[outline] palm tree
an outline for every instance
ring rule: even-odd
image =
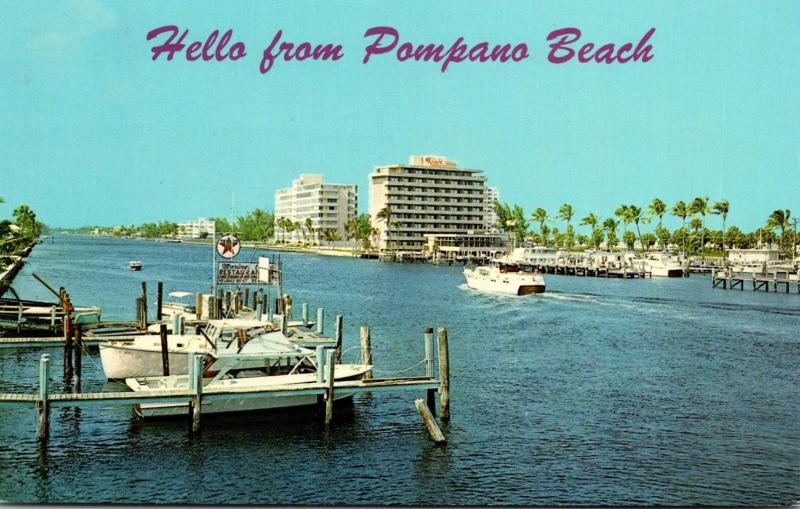
[[[573,207],[569,204],[564,203],[559,209],[557,214],[557,218],[565,221],[567,228],[570,224],[571,220],[574,215],[574,211]]]
[[[691,203],[689,207],[689,211],[691,215],[700,214],[702,217],[701,246],[703,265],[705,260],[705,217],[710,211],[708,203],[708,196],[703,196],[701,197],[696,197]]]
[[[688,208],[684,201],[678,201],[671,210],[671,214],[681,219],[682,221],[682,250],[685,257],[686,251],[685,241],[686,225],[686,220],[689,215]]]
[[[377,213],[377,219],[382,220],[386,223],[387,229],[387,249],[389,249],[389,243],[391,231],[392,221],[392,216],[393,212],[390,206],[386,206]]]
[[[641,232],[639,226],[640,222],[645,224],[650,221],[648,218],[642,216],[642,209],[634,205],[629,205],[627,209],[627,213],[629,221],[635,223],[637,233],[642,251],[644,251],[644,246],[642,242]]]
[[[781,232],[780,245],[783,249],[785,229],[789,227],[789,219],[791,215],[791,211],[787,209],[783,210],[774,210],[767,219],[767,228],[773,230],[777,227]]]
[[[314,228],[313,223],[310,217],[305,219],[304,226],[305,231],[307,231],[309,236],[311,236],[313,241],[314,237]],[[319,244],[318,240],[316,244]]]
[[[725,243],[726,223],[726,219],[729,212],[729,204],[728,200],[723,200],[715,203],[712,207],[712,214],[718,215],[722,215],[722,238],[723,260],[724,261],[726,257]]]
[[[615,247],[618,242],[616,231],[619,225],[619,221],[612,218],[607,218],[603,223],[603,227],[607,233],[607,243],[608,251],[611,251]]]
[[[531,220],[539,222],[540,226],[540,230],[542,237],[542,241],[543,245],[547,246],[547,230],[545,230],[545,223],[549,220],[548,215],[546,210],[542,208],[538,208],[531,214]]]
[[[600,217],[597,216],[593,213],[588,214],[588,215],[581,219],[580,225],[588,225],[591,227],[592,235],[591,239],[594,239],[594,235],[597,225],[600,221]]]
[[[648,208],[648,213],[659,218],[658,224],[657,228],[661,228],[663,216],[666,212],[667,208],[667,204],[658,198],[654,198],[651,202]]]

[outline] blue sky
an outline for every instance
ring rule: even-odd
[[[405,162],[410,154],[442,154],[468,167],[483,169],[504,200],[522,204],[528,212],[541,205],[553,214],[561,203],[571,202],[580,217],[591,211],[606,218],[621,202],[645,206],[655,196],[669,202],[701,195],[731,200],[730,222],[748,229],[760,226],[775,207],[800,211],[800,70],[796,57],[800,52],[800,2],[582,2],[251,2],[42,2],[18,4],[3,0],[0,39],[3,72],[0,76],[0,188],[0,217],[20,203],[28,203],[47,224],[62,226],[132,223],[230,214],[232,193],[237,213],[257,207],[273,209],[275,188],[288,186],[299,173],[323,173],[329,181],[359,185],[361,211],[367,211],[368,174],[376,165]],[[527,43],[532,56],[520,63],[452,64],[445,74],[433,63],[399,62],[387,53],[362,65],[366,29],[378,24],[397,28],[402,42],[451,44],[460,35],[469,43]],[[548,64],[548,32],[569,26],[581,28],[585,42],[636,42],[652,26],[655,59],[646,64]],[[147,32],[166,23],[190,29],[186,42],[205,39],[213,29],[234,29],[234,39],[246,42],[248,56],[236,62],[152,61]],[[337,62],[278,62],[266,76],[258,73],[260,54],[279,28],[290,42],[342,43],[345,57]]]

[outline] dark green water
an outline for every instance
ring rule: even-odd
[[[201,437],[189,438],[186,421],[139,422],[129,408],[54,409],[48,447],[36,445],[33,410],[0,409],[0,500],[23,502],[112,502],[322,504],[562,504],[790,505],[800,498],[800,295],[713,290],[707,277],[625,281],[547,275],[548,294],[518,298],[481,295],[465,288],[460,268],[395,264],[284,253],[286,286],[296,302],[326,307],[328,333],[335,313],[345,315],[345,349],[358,345],[358,324],[371,324],[377,377],[415,365],[423,356],[422,330],[426,325],[447,327],[450,332],[452,421],[446,431],[450,444],[439,449],[427,437],[412,402],[418,395],[402,392],[357,396],[352,406],[337,410],[332,432],[325,434],[314,411],[204,418]],[[132,318],[140,281],[147,280],[153,296],[156,281],[164,281],[166,290],[206,291],[211,283],[209,246],[57,236],[55,242],[37,245],[14,286],[26,298],[48,298],[47,292],[29,275],[32,270],[70,291],[74,303],[102,305],[104,318]],[[0,392],[34,392],[40,351],[0,350]],[[83,391],[102,390],[105,384],[100,368],[85,359]],[[141,273],[127,271],[127,261],[137,259],[145,264]],[[54,367],[61,367],[61,352],[51,349]],[[57,391],[65,388],[58,369],[54,369]],[[358,356],[354,348],[344,358]]]

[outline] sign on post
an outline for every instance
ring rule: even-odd
[[[219,238],[216,246],[217,252],[221,257],[228,259],[234,258],[239,252],[241,246],[237,238],[232,235],[226,235]]]
[[[217,284],[227,284],[231,285],[248,284],[257,284],[259,281],[257,263],[224,262],[220,262],[218,270]]]

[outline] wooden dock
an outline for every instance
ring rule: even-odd
[[[203,386],[203,354],[189,353],[189,375],[186,379],[187,388],[183,389],[80,393],[51,393],[50,388],[51,375],[49,354],[42,354],[39,365],[39,389],[37,394],[17,393],[0,393],[0,408],[33,408],[36,412],[36,436],[42,442],[47,442],[51,408],[74,407],[80,408],[89,407],[130,406],[152,403],[187,405],[192,432],[199,432],[203,401],[208,402],[252,398],[276,398],[298,396],[317,396],[317,406],[324,407],[324,423],[327,430],[332,423],[335,394],[341,392],[352,394],[403,390],[417,391],[427,395],[426,409],[422,409],[418,400],[416,406],[432,439],[438,444],[445,443],[442,433],[432,418],[436,410],[434,394],[439,393],[442,422],[449,420],[449,356],[447,330],[440,328],[438,334],[439,379],[434,377],[434,355],[432,328],[426,328],[423,336],[425,376],[394,378],[373,378],[370,371],[359,380],[334,380],[339,348],[316,347],[316,365],[321,367],[314,382],[257,387],[249,386]],[[368,326],[362,326],[361,341],[362,346],[361,363],[372,362],[372,350]]]
[[[800,277],[791,278],[788,271],[774,271],[760,274],[749,272],[739,272],[730,270],[712,271],[712,287],[715,288],[743,290],[747,282],[753,291],[779,292],[800,294]]]

